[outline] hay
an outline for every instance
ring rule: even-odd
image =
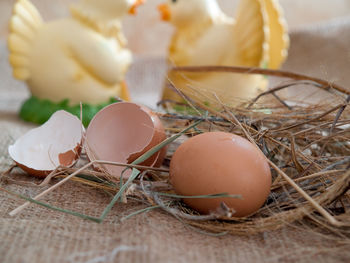
[[[129,216],[135,216],[139,213],[155,209],[161,209],[192,227],[214,234],[230,233],[232,234],[247,235],[278,229],[286,225],[299,225],[319,231],[327,230],[334,234],[349,237],[350,215],[349,211],[350,205],[348,191],[350,184],[350,128],[349,91],[341,87],[322,80],[286,72],[269,70],[226,67],[178,68],[177,71],[188,71],[192,72],[215,71],[236,72],[253,74],[257,73],[282,77],[292,78],[296,81],[278,86],[252,100],[237,107],[229,107],[225,105],[218,111],[196,102],[190,101],[189,106],[181,105],[184,114],[173,112],[159,113],[165,124],[169,135],[173,135],[199,120],[203,122],[186,134],[192,136],[205,131],[226,131],[246,137],[258,146],[268,159],[273,169],[273,182],[270,195],[266,203],[259,211],[249,218],[235,218],[223,204],[220,212],[204,216],[198,214],[186,206],[175,196],[169,183],[167,169],[146,169],[127,186],[123,185],[123,199],[126,203],[129,197],[146,205],[144,209]],[[119,180],[106,181],[107,175],[86,169],[91,163],[82,169],[73,169],[59,168],[54,176],[68,178],[114,194],[120,190]],[[291,89],[299,84],[310,85],[329,92],[330,97],[325,104],[305,105],[290,102],[275,93],[285,89]],[[179,143],[172,142],[164,166],[168,165],[172,155]],[[176,103],[167,101],[160,104],[173,107]],[[2,179],[9,179],[10,172],[2,175]],[[187,98],[188,94],[181,94]],[[207,115],[201,114],[207,111]]]

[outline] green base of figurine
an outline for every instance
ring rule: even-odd
[[[80,118],[80,105],[76,105],[72,106],[69,105],[69,100],[64,100],[58,103],[55,103],[48,100],[43,100],[33,96],[25,101],[21,108],[20,113],[20,118],[26,121],[41,124],[45,123],[51,116],[54,113],[59,110],[64,110]],[[114,98],[111,98],[108,102],[97,105],[82,104],[82,121],[84,126],[87,127],[90,122],[97,112],[103,108],[108,105],[117,102],[121,101]]]

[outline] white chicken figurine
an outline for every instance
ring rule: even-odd
[[[169,63],[173,66],[205,66],[203,65],[262,67],[277,69],[286,58],[289,45],[289,39],[285,22],[283,18],[282,12],[277,0],[241,0],[238,9],[236,20],[227,16],[220,8],[216,0],[170,0],[166,3],[162,4],[159,7],[163,20],[169,21],[175,28],[175,33],[172,38],[169,50]],[[169,72],[168,79],[176,88],[195,101],[216,107],[223,103],[229,106],[237,105],[254,97],[268,86],[265,76],[224,73],[187,73]],[[165,87],[163,94],[163,100],[184,101],[173,89]]]
[[[121,19],[128,13],[136,13],[136,7],[145,0],[82,0],[71,6],[71,17],[44,23],[38,11],[29,0],[17,0],[14,6],[10,24],[10,35],[8,39],[8,47],[10,52],[9,59],[13,69],[14,78],[25,81],[30,89],[32,98],[23,105],[20,115],[27,120],[37,122],[43,122],[50,117],[51,113],[62,105],[66,107],[74,107],[81,102],[94,108],[107,103],[114,97],[118,97],[129,100],[128,90],[124,82],[126,72],[132,61],[132,54],[126,47],[126,41],[121,30]],[[46,105],[52,102],[52,107],[48,109],[39,109],[41,104]],[[41,111],[39,117],[35,115],[37,110]],[[43,110],[49,111],[42,114]]]

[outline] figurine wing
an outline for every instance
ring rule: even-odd
[[[11,64],[13,68],[13,73],[14,77],[21,80],[25,80],[29,79],[30,75],[29,66],[29,57],[31,49],[30,48],[33,41],[38,30],[42,25],[42,19],[39,13],[35,7],[27,0],[18,0],[14,6],[13,10],[13,14],[10,21],[10,34],[8,40],[8,45],[10,52],[9,59]]]
[[[130,64],[131,64],[132,56],[130,51],[121,47],[116,41],[106,39],[97,34],[86,34],[77,38],[76,36],[72,36],[74,39],[72,49],[75,61],[85,72],[106,86],[114,85],[122,80]]]
[[[241,0],[238,9],[238,13],[236,17],[236,23],[233,29],[233,46],[231,54],[228,55],[225,64],[230,64],[242,66],[261,67],[267,63],[268,55],[268,39],[269,35],[267,23],[267,16],[263,0]]]
[[[282,10],[277,0],[264,0],[266,10],[268,17],[268,24],[270,36],[269,37],[269,58],[268,67],[274,69],[279,68],[287,56],[289,44],[289,39],[287,27],[286,23],[284,19]]]

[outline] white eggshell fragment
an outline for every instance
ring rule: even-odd
[[[120,102],[107,106],[94,116],[87,130],[86,137],[86,152],[90,160],[100,160],[126,164],[131,163],[146,152],[161,142],[166,138],[165,131],[163,126],[157,115],[147,108],[133,103]],[[156,153],[145,161],[139,165],[155,167],[153,166],[160,166],[165,156],[166,149],[164,148]],[[110,165],[94,165],[96,169],[104,171],[113,176],[120,176],[125,167]],[[125,178],[129,175],[129,171],[124,174]]]
[[[31,130],[22,136],[12,145],[10,145],[8,149],[10,157],[24,170],[30,174],[38,176],[45,176],[58,167],[61,166],[69,167],[73,165],[79,157],[84,131],[81,121],[75,116],[65,111],[61,110],[54,113],[46,123],[39,127]]]

